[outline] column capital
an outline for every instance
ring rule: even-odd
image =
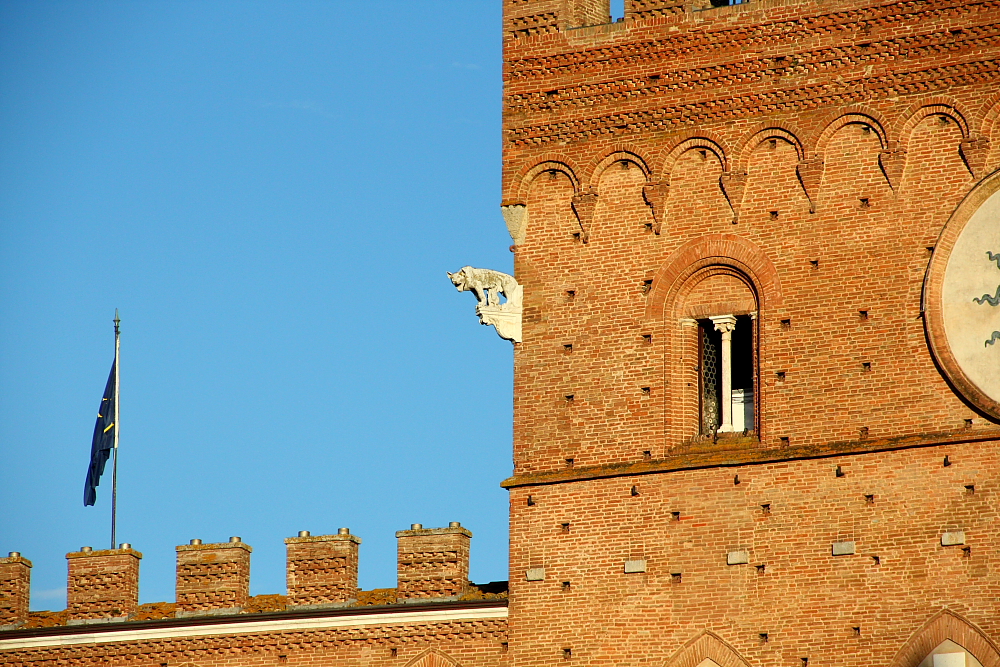
[[[710,316],[710,320],[713,322],[715,330],[725,333],[731,332],[734,330],[737,321],[735,316],[731,314],[725,314],[727,315]]]

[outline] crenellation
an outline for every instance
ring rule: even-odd
[[[121,544],[118,549],[94,550],[90,547],[84,547],[79,551],[66,554],[68,573],[67,600],[68,624],[102,623],[127,620],[136,613],[139,599],[139,565],[143,555],[128,544]]]
[[[30,593],[30,585],[32,562],[24,557],[18,552],[10,552],[8,557],[0,559],[0,630],[16,628],[24,624],[28,617]]]
[[[177,560],[176,600],[178,617],[208,614],[213,615],[238,614],[249,600],[250,562],[252,548],[237,537],[232,537],[228,543],[203,544],[200,540],[192,540],[190,544],[176,546]]]

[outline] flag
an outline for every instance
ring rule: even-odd
[[[114,421],[116,413],[115,402],[116,361],[112,366],[111,370],[99,409],[93,436],[90,463],[85,484],[84,495],[84,506],[93,506],[96,501],[96,490],[114,445],[116,425]]]

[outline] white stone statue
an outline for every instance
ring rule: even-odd
[[[467,266],[454,273],[447,274],[458,291],[472,291],[478,300],[476,311],[482,325],[493,325],[500,337],[513,342],[521,342],[521,326],[523,289],[511,275],[488,269],[481,269]],[[505,302],[501,303],[500,294],[505,298]]]

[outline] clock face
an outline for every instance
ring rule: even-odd
[[[925,286],[925,317],[934,355],[952,383],[968,401],[995,418],[1000,418],[1000,174],[994,174],[974,190],[959,207],[945,228],[935,249]]]

